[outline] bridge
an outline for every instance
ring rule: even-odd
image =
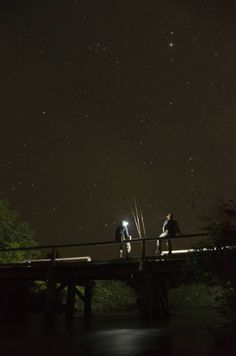
[[[75,256],[63,258],[57,256],[57,250],[61,249],[89,247],[94,249],[98,246],[112,246],[118,249],[119,243],[112,241],[73,244],[36,246],[6,249],[0,249],[0,253],[24,251],[24,252],[50,250],[50,258],[29,258],[17,263],[0,264],[0,282],[1,294],[3,295],[12,285],[32,281],[44,281],[46,284],[45,311],[49,314],[55,313],[55,301],[59,293],[65,288],[67,289],[66,308],[66,315],[73,317],[76,294],[84,303],[84,315],[89,317],[92,307],[92,300],[94,285],[97,280],[119,280],[126,281],[128,285],[136,290],[140,315],[148,318],[165,316],[169,314],[168,295],[168,290],[188,255],[194,250],[190,249],[180,250],[173,250],[172,255],[168,255],[165,251],[160,257],[154,254],[147,255],[147,243],[150,242],[156,243],[157,238],[148,238],[136,238],[131,240],[131,245],[139,245],[139,255],[134,255],[127,259],[120,259],[116,258],[99,260],[93,259],[89,256]],[[206,236],[208,234],[194,234],[190,235],[183,235],[175,240],[197,238]],[[78,286],[83,288],[84,294],[79,290]]]

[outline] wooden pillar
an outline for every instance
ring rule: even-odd
[[[46,295],[46,313],[49,314],[49,315],[54,313],[55,309],[56,290],[56,283],[55,279],[54,270],[51,266],[48,272],[47,284]]]
[[[46,313],[49,314],[53,314],[55,310],[56,294],[56,288],[55,271],[54,271],[56,255],[56,250],[54,247],[52,250],[50,265],[48,272],[47,280],[46,299]]]
[[[161,285],[161,302],[162,312],[162,316],[169,316],[170,312],[169,308],[168,291],[168,286],[167,281],[164,281]]]
[[[148,318],[148,319],[165,317],[169,315],[168,296],[168,289],[165,283],[156,279],[156,276],[151,273],[145,272],[140,272],[138,280],[138,285],[136,288],[138,293],[139,301],[140,316],[143,318]]]
[[[68,317],[73,317],[74,313],[75,300],[76,292],[76,285],[73,283],[69,283],[67,287],[67,292],[66,309],[66,313]]]
[[[86,317],[90,316],[92,308],[92,304],[93,286],[93,281],[87,281],[84,287],[84,316]]]
[[[142,250],[141,261],[144,262],[146,258],[146,249],[145,238],[142,238]]]
[[[51,262],[51,266],[53,266],[54,268],[56,260],[56,256],[57,252],[55,247],[53,247],[52,251]]]
[[[138,291],[139,299],[139,303],[140,317],[143,318],[151,318],[151,311],[150,304],[151,306],[150,299],[150,286],[146,277],[146,275],[145,277],[143,272],[141,277],[140,275]]]

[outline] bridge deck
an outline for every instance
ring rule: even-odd
[[[131,279],[133,275],[141,271],[143,267],[150,269],[156,274],[166,274],[175,271],[176,267],[185,260],[186,254],[180,253],[176,253],[171,256],[147,256],[145,262],[140,261],[140,257],[134,257],[127,259],[122,259],[102,261],[91,261],[74,258],[56,259],[54,264],[52,267],[50,259],[28,261],[12,264],[0,265],[0,279],[8,278],[9,279],[19,278],[27,280],[38,280],[47,281],[49,271],[53,270],[55,280],[61,283],[68,282],[68,280],[81,283],[85,280],[124,279]]]

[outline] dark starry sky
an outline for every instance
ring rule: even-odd
[[[158,235],[164,217],[168,211],[173,212],[185,233],[199,231],[200,224],[199,214],[216,197],[230,197],[235,187],[236,47],[236,1],[190,0],[152,0],[148,1],[134,0],[66,0],[56,1],[18,0],[12,1],[2,0],[0,5],[1,81],[1,139],[0,164],[1,174],[0,189],[2,198],[8,198],[11,204],[34,227],[39,243],[52,243],[109,240],[113,239],[115,226],[122,218],[129,219],[131,235],[136,236],[129,203],[135,196],[142,206],[148,236]]]

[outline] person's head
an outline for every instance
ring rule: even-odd
[[[122,226],[126,227],[128,224],[128,222],[124,220],[122,222]]]
[[[173,216],[170,212],[169,214],[168,212],[167,217],[168,220],[173,219]]]

